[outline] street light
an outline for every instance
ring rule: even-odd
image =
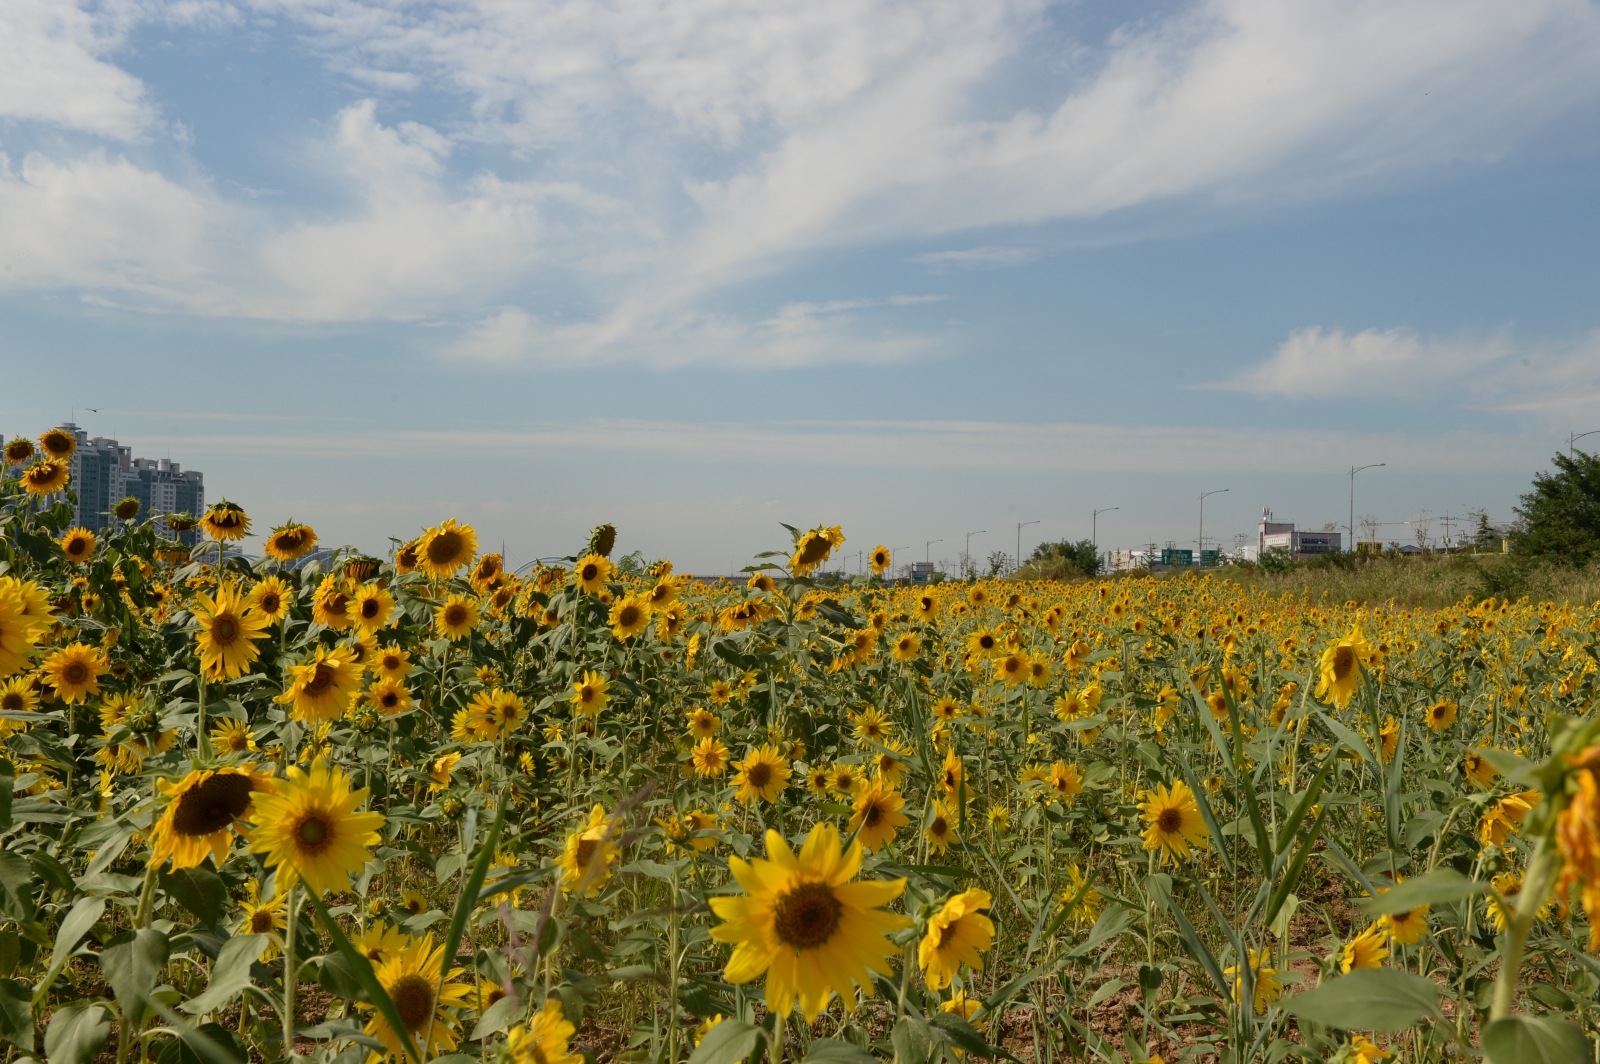
[[[890,552],[891,556],[890,561],[890,572],[893,573],[893,554],[901,550],[910,549],[910,545],[906,545],[908,546],[891,548]]]
[[[1591,430],[1591,431],[1579,434],[1573,434],[1569,435],[1569,460],[1573,455],[1573,446],[1577,440],[1585,437],[1589,435],[1600,433],[1600,430]]]
[[[1120,509],[1120,506],[1094,510],[1092,518],[1092,539],[1097,550],[1098,545],[1097,540],[1097,518],[1099,513],[1104,512],[1109,512]]]
[[[981,534],[986,534],[986,530],[980,530],[973,532],[966,533],[966,546],[964,552],[966,563],[971,569],[972,574],[976,574],[976,567],[972,566],[972,562],[970,554],[970,540],[972,535]]]
[[[1201,493],[1199,497],[1199,531],[1197,543],[1197,553],[1196,562],[1200,565],[1203,561],[1203,507],[1204,499],[1212,494],[1225,493],[1230,489],[1219,489],[1208,492]]]
[[[1017,544],[1016,567],[1019,571],[1022,565],[1020,557],[1020,536],[1022,528],[1032,524],[1041,523],[1040,519],[1032,521],[1017,523]]]
[[[931,564],[931,545],[934,543],[940,543],[944,541],[941,539],[934,539],[936,540],[927,541],[925,545],[925,563]]]
[[[1351,537],[1351,551],[1355,550],[1355,535],[1353,527],[1353,504],[1354,478],[1355,474],[1369,468],[1384,467],[1386,463],[1381,462],[1359,467],[1352,467],[1349,474],[1350,480],[1350,524],[1347,526]]]

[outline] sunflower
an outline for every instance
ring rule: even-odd
[[[924,831],[925,836],[934,852],[940,855],[944,854],[954,842],[959,841],[954,818],[944,802],[935,800]]]
[[[806,532],[796,540],[794,553],[789,560],[790,572],[796,576],[806,576],[824,564],[833,550],[843,545],[846,540],[840,526],[823,527],[819,526]]]
[[[620,828],[606,813],[603,806],[597,803],[592,808],[587,822],[567,837],[563,853],[555,861],[563,871],[561,886],[564,891],[579,893],[582,897],[590,897],[597,893],[611,875],[611,866],[619,859],[620,851],[617,840],[621,833]]]
[[[197,594],[191,609],[200,630],[196,635],[196,647],[201,659],[201,666],[208,679],[215,681],[237,678],[250,671],[250,667],[260,656],[254,642],[263,639],[270,621],[249,608],[242,593],[233,585],[222,585],[214,599],[202,592]]]
[[[374,673],[382,679],[398,681],[403,680],[412,667],[408,653],[402,649],[390,647],[381,649],[374,659],[371,667]]]
[[[650,606],[646,597],[629,594],[624,596],[613,605],[609,615],[608,622],[616,639],[625,642],[643,631],[648,625],[650,618]]]
[[[853,796],[863,785],[865,781],[856,766],[850,764],[838,763],[833,766],[830,772],[829,788],[844,797]]]
[[[805,789],[810,793],[821,797],[827,795],[831,791],[832,771],[826,764],[819,764],[810,768],[806,774]]]
[[[948,899],[929,921],[927,932],[919,944],[918,961],[929,989],[937,992],[948,985],[964,963],[978,971],[983,967],[981,952],[991,947],[995,930],[992,920],[980,911],[992,907],[992,896],[985,890],[972,888]]]
[[[1361,1034],[1352,1034],[1349,1046],[1349,1052],[1346,1058],[1347,1064],[1374,1064],[1391,1059],[1394,1055],[1373,1043]]]
[[[7,464],[13,467],[19,466],[34,456],[36,450],[32,441],[22,437],[17,437],[7,443],[4,450],[4,457]]]
[[[1510,794],[1492,804],[1480,820],[1480,840],[1483,845],[1503,845],[1511,832],[1519,830],[1526,815],[1544,798],[1540,791],[1534,789]]]
[[[1076,795],[1082,793],[1083,785],[1083,775],[1076,765],[1068,764],[1062,761],[1057,761],[1051,766],[1049,783],[1053,796],[1065,805],[1070,805]]]
[[[995,675],[1006,687],[1012,687],[1024,680],[1028,674],[1028,662],[1026,656],[1016,653],[1011,653],[999,658],[995,665]]]
[[[593,671],[586,671],[578,682],[574,683],[571,699],[574,705],[574,714],[597,718],[600,711],[609,703],[608,682],[601,674]]]
[[[602,591],[609,576],[614,570],[613,564],[604,556],[597,554],[589,554],[580,560],[572,571],[573,580],[582,592],[594,594]]]
[[[994,632],[986,628],[980,628],[969,635],[967,641],[968,650],[975,657],[987,658],[996,654],[1001,650],[1001,642]]]
[[[258,880],[251,878],[246,883],[248,898],[240,904],[244,917],[235,933],[263,935],[268,936],[268,945],[259,960],[263,963],[268,963],[280,954],[283,935],[287,928],[287,912],[286,899],[279,898],[263,902],[260,897]]]
[[[275,623],[287,615],[295,597],[294,589],[277,575],[273,575],[259,582],[252,588],[249,598],[249,605],[257,614]]]
[[[255,738],[255,734],[244,721],[228,718],[221,718],[211,732],[213,747],[227,754],[241,754],[258,751],[258,747]]]
[[[171,857],[174,870],[199,866],[210,853],[217,868],[222,868],[228,857],[236,822],[250,819],[253,794],[272,791],[273,781],[246,763],[236,768],[192,771],[176,784],[158,779],[157,788],[171,800],[151,831],[150,867],[160,869]]]
[[[770,593],[775,590],[776,584],[772,577],[764,573],[756,573],[751,576],[746,584],[747,589],[758,591],[764,593]]]
[[[541,1009],[526,1026],[514,1026],[506,1034],[505,1052],[511,1064],[583,1064],[585,1057],[569,1050],[568,1040],[575,1032],[575,1026],[565,1018],[560,999],[553,996],[546,999]]]
[[[711,837],[694,837],[698,833],[718,830],[718,817],[709,811],[701,810],[691,810],[682,817],[691,834],[689,843],[696,851],[703,852],[716,846],[716,839]]]
[[[446,601],[435,609],[435,626],[437,633],[453,641],[457,641],[471,634],[481,620],[478,603],[472,597],[460,594],[452,594]]]
[[[477,989],[473,984],[459,981],[465,969],[446,968],[443,943],[436,948],[431,932],[411,942],[374,968],[374,974],[393,1003],[403,1026],[425,1060],[456,1048],[457,1021],[450,1009],[471,1007]],[[387,1018],[372,1005],[361,1001],[356,1007],[373,1013],[364,1028],[364,1033],[384,1044],[386,1053],[370,1052],[366,1064],[387,1060],[406,1060],[401,1035],[393,1030]]]
[[[1498,776],[1498,772],[1482,754],[1476,751],[1469,751],[1463,759],[1462,766],[1463,773],[1476,784],[1482,787],[1489,787]]]
[[[58,459],[43,459],[28,467],[21,475],[21,482],[26,492],[31,495],[38,496],[48,495],[64,489],[70,481],[70,473],[66,462]]]
[[[1171,789],[1159,784],[1154,791],[1146,790],[1139,805],[1143,818],[1149,826],[1143,834],[1143,848],[1148,851],[1161,850],[1165,859],[1169,858],[1176,862],[1189,856],[1190,847],[1199,848],[1207,843],[1207,830],[1199,812],[1196,797],[1182,780],[1173,782]]]
[[[432,781],[428,788],[430,792],[437,792],[447,788],[451,781],[451,774],[462,758],[462,753],[452,751],[444,754],[432,760],[429,768],[428,775]]]
[[[674,603],[681,592],[682,580],[667,574],[661,577],[648,593],[649,602],[653,610],[660,610]]]
[[[861,791],[855,800],[853,815],[847,827],[866,852],[871,853],[893,839],[898,829],[910,823],[910,818],[900,811],[906,802],[896,789],[880,782]]]
[[[68,562],[77,565],[85,564],[93,556],[96,546],[96,536],[91,532],[81,528],[73,528],[64,533],[58,544]]]
[[[1091,884],[1075,862],[1069,862],[1065,868],[1067,887],[1059,897],[1076,927],[1093,925],[1097,921],[1105,899]]]
[[[337,719],[346,713],[361,684],[362,671],[345,648],[331,651],[318,645],[313,660],[288,668],[293,677],[290,687],[274,700],[282,704],[291,704],[291,718],[304,724]]]
[[[420,551],[423,540],[419,539],[399,546],[394,553],[394,562],[395,570],[398,575],[404,575],[416,571],[420,563]]]
[[[308,553],[315,548],[318,538],[314,530],[309,526],[291,520],[273,529],[269,534],[263,546],[265,552],[280,563],[290,562]]]
[[[426,574],[437,579],[447,579],[459,569],[470,563],[477,551],[477,534],[470,525],[458,525],[453,517],[438,527],[430,530],[420,539],[417,554],[418,567]]]
[[[98,677],[109,670],[109,664],[102,650],[76,641],[46,658],[41,669],[42,674],[63,701],[72,704],[85,701],[88,697],[99,693]]]
[[[349,776],[318,758],[308,773],[295,766],[287,767],[286,778],[272,781],[272,791],[251,793],[255,806],[254,825],[248,833],[251,852],[262,854],[264,865],[277,867],[277,891],[281,893],[299,879],[318,894],[347,889],[349,875],[361,870],[372,857],[367,847],[379,844],[385,817],[380,813],[356,811],[368,796],[367,788],[351,791]]]
[[[1415,943],[1428,928],[1427,915],[1432,905],[1423,905],[1401,913],[1386,914],[1380,921],[1386,926],[1393,941],[1401,945],[1410,945]],[[1385,892],[1385,888],[1380,888],[1380,894]]]
[[[1494,891],[1486,900],[1487,915],[1497,932],[1504,931],[1514,915],[1523,885],[1523,874],[1513,869],[1493,875],[1491,881]],[[1541,921],[1547,919],[1555,903],[1555,897],[1551,896],[1545,900],[1534,916]]]
[[[892,740],[888,740],[881,744],[881,748],[872,758],[876,779],[889,786],[898,786],[905,769],[907,758],[910,752],[909,747]]]
[[[468,577],[473,588],[481,593],[490,590],[503,575],[503,556],[498,553],[491,553],[482,556],[473,567]]]
[[[953,748],[947,751],[938,782],[946,801],[952,803],[958,802],[960,794],[963,789],[965,772],[963,763]]]
[[[792,770],[785,764],[781,751],[775,745],[767,744],[757,749],[751,748],[744,761],[736,763],[737,772],[732,781],[732,785],[738,788],[735,798],[741,803],[748,805],[760,800],[774,802],[792,778]]]
[[[1261,951],[1249,948],[1250,966],[1254,984],[1253,995],[1254,1010],[1258,1015],[1264,1013],[1267,1007],[1281,996],[1283,987],[1276,969],[1267,966],[1270,956],[1270,951]],[[1233,980],[1232,998],[1237,1001],[1243,993],[1244,976],[1240,967],[1236,965],[1224,969],[1224,975]]]
[[[904,892],[905,880],[851,882],[860,870],[863,852],[858,842],[845,851],[836,827],[823,822],[812,827],[798,857],[776,830],[766,832],[767,858],[748,861],[730,856],[729,869],[746,895],[710,898],[711,910],[725,921],[711,929],[711,938],[735,945],[724,974],[725,981],[739,986],[766,974],[765,995],[769,1008],[782,1020],[798,1005],[807,1022],[813,1022],[838,992],[848,1013],[856,1007],[852,984],[870,997],[874,988],[873,974],[891,975],[889,959],[897,949],[885,936],[910,924],[907,918],[882,910]]]
[[[99,737],[101,744],[95,755],[103,770],[115,774],[136,774],[142,770],[143,752],[132,745],[115,742],[111,739],[111,732],[106,732]]]
[[[413,916],[422,914],[430,909],[423,895],[417,891],[410,889],[402,889],[400,907]]]
[[[210,538],[220,542],[229,542],[243,539],[248,533],[250,526],[250,519],[242,508],[223,498],[209,507],[199,520],[200,529]]]
[[[687,727],[692,738],[698,740],[715,736],[720,729],[721,723],[719,717],[702,707],[698,707],[687,714]]]
[[[392,926],[374,926],[352,938],[352,945],[375,967],[393,959],[406,949],[412,941],[412,937]]]
[[[911,662],[920,658],[922,647],[920,639],[913,633],[908,632],[900,635],[894,642],[892,653],[895,659],[902,662]]]
[[[346,630],[356,622],[351,608],[352,598],[349,587],[341,574],[331,573],[323,578],[313,595],[313,622],[334,630]]]
[[[1360,665],[1364,656],[1370,654],[1370,649],[1359,629],[1353,629],[1350,633],[1323,653],[1320,666],[1320,680],[1315,692],[1317,698],[1331,700],[1337,708],[1343,709],[1353,696],[1360,682]]]
[[[697,775],[705,777],[719,777],[725,773],[730,763],[730,753],[728,748],[722,741],[711,736],[707,736],[696,743],[691,751],[690,760],[693,770]]]
[[[20,676],[0,683],[0,712],[9,713],[30,713],[36,711],[38,703],[38,695],[29,679]],[[9,726],[26,727],[20,721],[0,719],[0,727]]]
[[[1346,973],[1356,968],[1377,968],[1389,954],[1387,947],[1390,932],[1387,926],[1380,921],[1373,924],[1343,947],[1340,960],[1340,971]]]
[[[868,557],[868,561],[874,575],[880,575],[888,569],[892,561],[892,553],[887,547],[880,544],[871,551]]]
[[[349,612],[354,618],[356,624],[362,631],[373,632],[386,626],[389,622],[395,603],[393,596],[384,588],[376,585],[364,585],[357,590],[352,599]]]
[[[1456,703],[1441,700],[1435,703],[1426,710],[1426,722],[1429,729],[1437,732],[1449,727],[1456,719],[1458,708]]]

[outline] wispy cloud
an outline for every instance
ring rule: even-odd
[[[945,272],[953,268],[966,269],[988,269],[1014,267],[1031,264],[1039,259],[1044,252],[1040,248],[987,245],[963,250],[950,250],[925,253],[912,257],[909,261],[925,266],[936,272]]]

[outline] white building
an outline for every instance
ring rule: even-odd
[[[120,500],[130,496],[140,501],[142,517],[185,511],[197,517],[206,509],[203,474],[196,470],[185,470],[168,459],[132,458],[130,447],[122,446],[114,439],[90,436],[70,421],[58,427],[74,435],[78,449],[70,461],[71,485],[78,497],[75,525],[95,532],[109,525],[111,508]],[[191,546],[196,537],[193,531],[175,535]]]
[[[1296,531],[1294,524],[1274,521],[1272,511],[1264,508],[1258,530],[1257,558],[1269,549],[1280,548],[1297,560],[1341,552],[1342,534],[1337,531],[1324,530],[1312,531]]]

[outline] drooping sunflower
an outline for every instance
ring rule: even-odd
[[[775,802],[778,796],[787,786],[792,776],[792,771],[785,762],[782,751],[775,745],[765,744],[759,748],[751,748],[743,761],[736,763],[737,772],[732,781],[737,790],[735,797],[740,803],[748,805],[758,801]]]
[[[246,722],[230,718],[221,718],[210,733],[214,749],[225,754],[236,755],[257,751],[258,747],[255,741],[255,735]]]
[[[846,829],[854,833],[863,850],[871,854],[894,838],[898,829],[910,823],[910,818],[900,811],[906,802],[896,789],[880,782],[861,791],[855,800],[853,814]]]
[[[503,576],[503,556],[498,553],[489,553],[480,557],[467,577],[474,589],[481,593],[486,592],[494,586],[497,580]]]
[[[398,547],[394,554],[394,565],[397,575],[404,575],[416,571],[420,563],[420,553],[422,542],[420,538]]]
[[[277,867],[276,890],[281,893],[297,880],[319,894],[347,889],[350,875],[361,870],[372,856],[367,848],[381,842],[379,831],[386,819],[381,813],[357,811],[367,797],[368,789],[351,790],[349,776],[318,758],[308,773],[292,765],[286,769],[286,778],[272,781],[272,792],[257,791],[250,795],[256,807],[248,835],[251,852],[262,854],[265,865]]]
[[[41,434],[38,438],[42,451],[51,458],[65,460],[70,458],[77,452],[77,441],[74,434],[61,428],[53,428]]]
[[[796,548],[789,561],[790,572],[796,576],[806,576],[824,564],[834,550],[842,546],[846,540],[841,526],[816,527],[801,535],[795,544]]]
[[[888,569],[892,561],[891,551],[885,546],[880,544],[870,552],[868,560],[873,574],[880,575]]]
[[[294,589],[277,575],[273,575],[259,582],[251,589],[249,600],[250,607],[270,622],[275,623],[287,615],[295,597]]]
[[[374,683],[368,692],[372,701],[385,716],[392,716],[406,711],[413,705],[412,695],[405,686],[395,679],[383,678]]]
[[[13,467],[21,465],[34,456],[36,450],[32,441],[24,437],[16,437],[5,444],[4,457],[7,464]]]
[[[21,475],[21,482],[26,492],[31,495],[38,496],[48,495],[66,488],[70,480],[70,472],[66,462],[58,459],[43,459],[28,467]]]
[[[460,979],[465,969],[445,967],[444,944],[435,947],[432,932],[412,941],[374,969],[374,974],[393,1002],[401,1020],[418,1052],[427,1060],[456,1048],[458,1023],[450,1009],[471,1008],[477,987]],[[367,1064],[385,1060],[407,1060],[400,1034],[394,1031],[386,1017],[371,1004],[361,1002],[357,1007],[372,1013],[363,1032],[385,1045],[387,1053],[369,1052]]]
[[[723,977],[737,986],[764,976],[767,1005],[781,1020],[798,1004],[807,1022],[814,1021],[837,992],[849,1013],[855,1010],[854,986],[869,996],[874,990],[873,973],[888,976],[892,970],[889,959],[897,949],[885,936],[910,924],[907,919],[882,909],[904,892],[905,880],[853,882],[862,864],[862,847],[855,843],[845,852],[838,830],[828,822],[812,827],[798,857],[779,833],[770,829],[766,835],[767,858],[748,861],[730,856],[729,869],[746,895],[710,899],[711,910],[725,921],[710,930],[712,938],[735,946]]]
[[[559,999],[553,996],[546,999],[541,1009],[526,1026],[519,1025],[512,1028],[506,1034],[506,1051],[511,1064],[583,1064],[584,1056],[570,1051],[568,1041],[575,1031],[575,1026],[566,1019]]]
[[[1065,869],[1066,888],[1059,896],[1074,925],[1080,927],[1093,925],[1098,918],[1105,900],[1075,862],[1069,862]]]
[[[330,573],[323,578],[313,595],[313,622],[331,629],[344,630],[354,626],[355,618],[352,609],[352,598],[349,587],[340,573]]]
[[[604,676],[594,671],[586,671],[578,682],[574,682],[571,700],[574,705],[573,713],[597,719],[600,711],[609,703],[608,683]]]
[[[93,532],[80,528],[73,528],[64,533],[58,544],[67,561],[72,564],[81,565],[89,561],[93,556],[96,546],[96,538]]]
[[[477,601],[469,596],[458,594],[453,594],[435,609],[435,628],[438,633],[455,642],[470,635],[480,621],[479,607]]]
[[[138,499],[132,496],[123,498],[113,505],[112,512],[116,518],[126,521],[132,521],[139,513],[142,505]]]
[[[278,703],[291,705],[291,718],[303,723],[315,723],[337,719],[345,714],[360,687],[362,671],[345,648],[330,650],[319,645],[312,660],[300,665],[291,666],[289,670],[293,677],[289,688],[275,699]]]
[[[1174,782],[1169,790],[1165,785],[1158,784],[1155,790],[1146,790],[1139,805],[1144,821],[1149,825],[1143,834],[1143,848],[1148,851],[1161,850],[1164,860],[1171,859],[1174,863],[1189,856],[1191,847],[1200,848],[1208,843],[1207,829],[1200,814],[1195,796],[1186,783],[1180,780]]]
[[[927,932],[919,944],[918,960],[929,990],[938,991],[949,985],[964,963],[976,970],[982,970],[983,964],[981,953],[991,947],[995,930],[992,920],[981,911],[991,908],[993,897],[985,890],[972,888],[948,899],[937,913],[929,920]]]
[[[108,671],[110,666],[102,650],[79,641],[57,651],[44,660],[41,671],[61,699],[70,704],[83,702],[90,696],[100,693],[98,678]]]
[[[650,620],[651,611],[647,597],[630,594],[624,596],[613,605],[608,618],[608,623],[616,639],[625,642],[644,631]]]
[[[270,793],[274,785],[270,778],[255,771],[253,764],[245,763],[237,767],[193,771],[176,783],[158,779],[157,788],[171,800],[152,830],[150,867],[160,869],[170,856],[174,870],[199,866],[209,853],[217,867],[221,868],[227,860],[236,823],[250,820],[253,794]]]
[[[1371,925],[1343,947],[1340,959],[1340,970],[1345,973],[1357,968],[1377,968],[1389,954],[1387,947],[1389,932],[1388,926],[1380,921]]]
[[[260,654],[255,642],[265,638],[270,621],[248,607],[244,596],[236,586],[226,584],[220,587],[214,599],[202,592],[196,595],[191,610],[200,630],[196,635],[196,645],[206,677],[212,680],[234,679],[247,673]]]
[[[1504,931],[1513,916],[1520,897],[1523,885],[1523,874],[1515,870],[1507,870],[1494,875],[1490,881],[1495,891],[1486,898],[1486,914],[1497,931]],[[1535,918],[1540,921],[1547,919],[1557,900],[1553,895],[1546,899],[1535,914]]]
[[[1567,788],[1575,789],[1567,806],[1558,814],[1555,835],[1563,860],[1557,891],[1570,905],[1575,893],[1579,893],[1590,925],[1590,950],[1600,949],[1600,783],[1593,768],[1600,748],[1589,747],[1570,760],[1578,768],[1568,779]]]
[[[1499,773],[1483,755],[1475,750],[1467,753],[1463,759],[1462,766],[1463,773],[1476,784],[1481,787],[1490,787]]]
[[[263,546],[264,551],[270,556],[281,563],[293,561],[313,550],[318,542],[318,536],[311,527],[291,520],[286,523],[278,526],[271,530]]]
[[[1480,820],[1480,842],[1484,845],[1502,846],[1511,833],[1519,829],[1527,815],[1544,797],[1536,788],[1507,795],[1489,806]]]
[[[1320,699],[1331,700],[1337,708],[1343,709],[1353,696],[1360,683],[1360,666],[1364,657],[1370,653],[1370,649],[1359,629],[1353,629],[1350,633],[1323,653],[1320,665],[1320,679],[1314,695]]]
[[[429,790],[435,792],[442,790],[450,784],[452,772],[461,760],[463,755],[457,751],[452,751],[441,755],[431,761],[428,773],[432,781],[429,785]]]
[[[231,542],[243,539],[249,532],[250,520],[243,508],[223,498],[209,507],[199,520],[199,527],[207,537],[219,542]]]
[[[592,554],[582,557],[572,571],[572,578],[582,592],[593,594],[597,594],[603,591],[606,582],[614,570],[614,566],[606,557],[596,554]]]
[[[478,545],[476,531],[469,525],[459,524],[451,517],[438,527],[431,529],[420,539],[417,554],[418,567],[426,574],[437,579],[448,578],[461,568],[470,563],[477,552]]]
[[[368,584],[360,587],[353,596],[350,612],[359,628],[367,632],[379,630],[388,624],[395,605],[394,598],[385,588],[376,585]]]
[[[621,857],[617,841],[621,834],[620,827],[606,812],[603,806],[597,803],[592,807],[586,824],[567,836],[563,853],[555,861],[563,870],[561,886],[564,891],[579,893],[583,897],[594,896],[611,876],[611,866]]]

